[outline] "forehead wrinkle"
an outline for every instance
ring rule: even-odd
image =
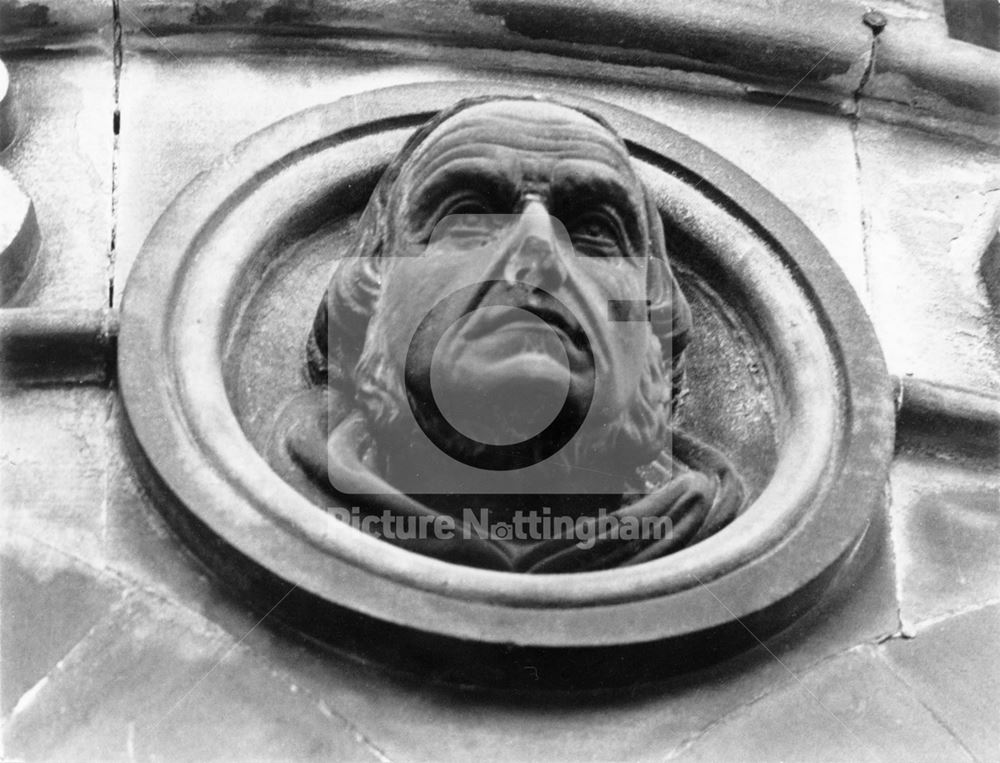
[[[629,158],[613,144],[595,142],[590,135],[583,140],[549,137],[529,141],[483,140],[479,135],[475,141],[461,141],[461,134],[453,134],[443,147],[440,141],[421,154],[405,171],[413,185],[420,186],[455,164],[477,164],[491,175],[505,174],[514,182],[520,182],[524,164],[517,159],[531,160],[532,165],[545,167],[550,180],[554,175],[553,171],[559,164],[586,161],[627,173],[630,181],[635,179]]]
[[[485,153],[484,147],[505,148],[515,153],[571,154],[577,150],[581,156],[592,156],[595,149],[627,161],[627,152],[614,134],[590,118],[564,107],[546,105],[545,113],[541,115],[521,112],[515,115],[498,110],[497,104],[488,104],[457,115],[438,126],[423,142],[408,164],[410,173],[414,173],[424,161],[440,162],[453,150],[461,151],[463,145],[479,153]]]
[[[456,179],[467,188],[477,179],[481,179],[484,186],[488,185],[492,190],[511,189],[516,185],[516,180],[494,161],[478,156],[455,157],[448,162],[434,167],[414,178],[412,187],[423,193],[443,187],[447,188]],[[483,187],[474,190],[485,190]]]
[[[415,185],[422,185],[429,181],[427,179],[448,171],[451,167],[472,165],[494,174],[502,172],[502,163],[498,155],[497,147],[491,144],[461,143],[456,145],[448,147],[436,154],[423,157],[411,167],[409,173]]]
[[[484,130],[482,124],[466,125],[441,135],[433,144],[426,144],[428,149],[421,154],[433,153],[440,144],[458,143],[496,146],[516,151],[521,150],[558,153],[579,149],[588,156],[596,149],[614,155],[625,155],[624,149],[610,133],[597,129],[574,129],[556,130],[546,124],[544,130],[524,130],[524,125],[516,122],[511,127],[520,129],[499,129],[499,125],[491,124]]]
[[[470,120],[481,119],[491,122],[506,122],[519,124],[532,123],[536,126],[550,127],[555,124],[567,127],[575,126],[590,130],[594,129],[607,133],[611,132],[593,118],[573,108],[552,102],[524,100],[513,100],[488,103],[471,108],[463,115],[456,115]]]

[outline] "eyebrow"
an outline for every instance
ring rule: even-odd
[[[631,243],[638,251],[642,242],[644,205],[640,207],[640,201],[636,199],[634,191],[621,183],[618,177],[603,166],[589,162],[581,166],[575,163],[573,167],[561,167],[555,175],[553,186],[554,215],[560,218],[562,212],[583,201],[594,201],[607,203],[614,207],[630,230]]]
[[[422,179],[413,187],[417,200],[414,211],[424,212],[437,204],[449,193],[455,190],[464,189],[476,191],[499,203],[512,200],[515,190],[515,181],[493,160],[478,158],[468,158],[453,161],[433,170],[428,177]]]
[[[557,200],[588,198],[607,201],[621,209],[636,210],[636,201],[630,189],[621,183],[617,177],[605,172],[590,170],[581,170],[576,166],[571,173],[564,168],[555,174],[553,188]]]

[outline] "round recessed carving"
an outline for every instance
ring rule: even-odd
[[[209,567],[235,590],[289,622],[343,649],[426,669],[453,680],[498,684],[604,685],[686,668],[740,648],[785,626],[813,604],[856,552],[883,493],[893,437],[891,389],[878,345],[864,311],[837,266],[805,226],[754,181],[692,139],[632,112],[588,99],[558,98],[600,113],[620,132],[664,220],[671,257],[700,327],[691,346],[684,424],[730,453],[748,482],[752,503],[741,516],[713,536],[664,558],[620,569],[563,575],[528,575],[469,568],[405,551],[353,529],[286,484],[265,461],[266,420],[283,398],[305,388],[303,350],[313,311],[326,286],[331,253],[346,242],[383,168],[415,128],[462,97],[495,93],[488,83],[414,85],[363,94],[297,114],[251,137],[186,188],[163,214],[141,251],[123,297],[119,357],[121,389],[138,459],[164,514]]]

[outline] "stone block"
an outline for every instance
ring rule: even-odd
[[[21,703],[6,725],[6,754],[13,757],[50,760],[379,760],[379,754],[349,724],[289,678],[253,658],[238,640],[191,612],[140,592],[128,597],[91,630],[56,670]]]
[[[112,189],[114,86],[114,73],[110,52],[45,59],[23,58],[10,62],[11,98],[16,117],[16,135],[0,159],[34,203],[41,243],[34,265],[18,296],[18,304],[26,306],[100,309],[108,304],[113,225],[112,216]]]
[[[954,736],[976,760],[997,760],[1000,747],[1000,671],[994,649],[1000,629],[1000,606],[994,604],[944,619],[939,622],[917,630],[915,638],[888,642],[881,651],[887,662],[914,694]]]
[[[979,263],[1000,222],[1000,161],[995,152],[909,129],[870,122],[860,122],[858,132],[863,204],[868,221],[867,242],[872,317],[891,372],[995,394],[1000,390],[1000,359],[990,327],[991,307],[979,273]]]
[[[35,539],[97,568],[105,566],[104,544],[107,442],[107,420],[112,392],[94,387],[35,387],[2,389],[3,415],[0,423],[0,504],[4,508],[0,518],[5,534],[18,534]]]
[[[50,672],[104,615],[121,592],[120,583],[112,577],[40,542],[16,536],[6,536],[0,556],[0,610],[3,614],[0,624],[0,690],[2,694],[2,716],[8,716],[19,699]]]
[[[996,552],[1000,536],[1000,517],[997,510],[1000,493],[1000,475],[976,468],[903,454],[895,463],[892,475],[892,513],[903,623],[909,631],[919,627],[920,623],[997,600],[1000,596],[1000,564]]]
[[[914,761],[973,760],[966,750],[916,697],[872,652],[873,647],[861,647],[824,663],[773,694],[708,728],[678,759],[696,761],[711,761],[727,759],[835,761],[839,760],[896,761],[904,759]]]

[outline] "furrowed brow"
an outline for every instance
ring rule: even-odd
[[[499,205],[509,203],[513,197],[514,183],[495,162],[481,161],[466,161],[459,163],[450,163],[437,169],[415,187],[416,205],[418,212],[429,213],[448,196],[457,191],[471,191],[482,195]]]
[[[623,184],[619,178],[604,172],[578,170],[571,173],[565,173],[556,179],[554,190],[554,214],[566,223],[563,217],[573,216],[585,204],[604,204],[612,207],[621,217],[628,229],[631,243],[636,248],[641,247],[644,236],[644,209],[634,190]]]

